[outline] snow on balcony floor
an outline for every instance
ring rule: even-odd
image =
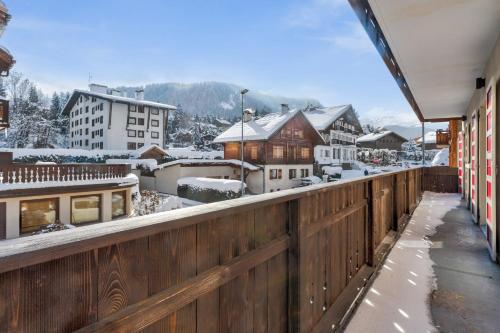
[[[439,330],[433,325],[430,309],[430,295],[436,284],[433,266],[429,251],[430,247],[439,247],[441,244],[433,244],[428,238],[435,233],[438,226],[444,223],[442,219],[451,208],[460,205],[460,197],[456,194],[441,194],[429,192],[425,192],[422,200],[415,210],[407,227],[388,256],[379,274],[356,311],[347,327],[346,332],[354,333],[361,332],[435,332]]]

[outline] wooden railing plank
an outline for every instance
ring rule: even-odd
[[[290,240],[288,236],[283,236],[258,249],[246,253],[230,261],[223,265],[218,265],[196,276],[157,293],[150,297],[127,307],[111,315],[96,323],[86,326],[76,332],[82,333],[86,332],[137,331],[145,328],[197,299],[199,297],[223,285],[260,264],[267,261],[288,249]]]

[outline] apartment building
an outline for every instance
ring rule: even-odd
[[[174,111],[177,107],[166,104],[144,100],[144,93],[142,89],[136,91],[135,98],[124,97],[122,92],[103,85],[89,84],[89,90],[74,90],[62,112],[70,116],[70,128],[69,132],[71,148],[118,150],[135,150],[144,146],[153,145],[164,147],[167,124],[170,111]]]
[[[257,181],[252,177],[245,180],[251,182],[253,188],[259,188],[254,192],[259,193],[270,192],[293,188],[301,185],[303,180],[313,175],[313,165],[314,159],[313,154],[314,146],[324,144],[323,138],[306,117],[303,112],[297,109],[290,110],[287,105],[282,105],[281,112],[271,113],[257,119],[246,113],[243,125],[244,153],[244,161],[260,166],[263,171],[263,178]],[[213,142],[224,144],[224,159],[231,160],[241,159],[240,153],[242,129],[242,123],[238,122],[217,137]]]
[[[339,165],[345,163],[353,163],[356,159],[356,139],[363,134],[361,124],[351,104],[338,106],[328,107],[319,107],[307,108],[304,112],[304,114],[314,127],[322,136],[326,144],[314,146],[314,157],[316,162],[319,166],[332,165],[332,164]]]

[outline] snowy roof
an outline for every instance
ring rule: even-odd
[[[425,134],[425,142],[426,144],[431,143],[436,143],[436,131],[431,131]],[[421,137],[416,140],[417,143],[422,143],[422,137]]]
[[[177,183],[179,186],[186,185],[202,189],[211,189],[219,191],[229,191],[238,193],[241,189],[241,181],[237,180],[223,179],[219,179],[200,177],[185,177],[177,179]]]
[[[241,161],[232,159],[224,160],[217,160],[195,159],[180,159],[158,165],[157,169],[161,169],[172,166],[181,164],[182,165],[192,165],[194,166],[199,165],[222,166],[230,166],[241,167]],[[251,171],[256,171],[261,169],[261,168],[248,162],[244,162],[243,167]]]
[[[151,150],[155,150],[160,152],[165,155],[163,156],[168,156],[168,153],[162,148],[156,145],[147,145],[149,146],[144,146],[136,150],[131,152],[130,155],[134,157],[139,157],[145,153]]]
[[[392,134],[400,138],[405,141],[409,141],[392,131],[386,130],[384,131],[376,132],[367,134],[358,138],[356,141],[359,142],[368,142],[375,141],[390,134]]]
[[[293,109],[287,112],[282,112],[270,113],[260,118],[251,120],[243,123],[243,136],[246,141],[253,140],[267,140],[276,132],[280,129],[291,119],[300,113],[303,114],[299,109]],[[213,142],[218,143],[240,141],[242,133],[242,125],[240,121],[235,124],[215,138]],[[323,140],[320,134],[318,132],[317,135]],[[311,124],[312,128],[315,129],[313,125]]]
[[[88,91],[88,90],[75,89],[64,107],[62,113],[69,113],[71,108],[77,100],[80,95],[92,96],[95,97],[119,103],[138,105],[143,105],[163,109],[176,110],[177,108],[171,105],[145,100],[108,94]]]
[[[320,131],[324,130],[340,117],[343,114],[347,111],[353,107],[349,104],[347,105],[343,105],[330,107],[316,108],[308,110],[303,113],[316,129]]]

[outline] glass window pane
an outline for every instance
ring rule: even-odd
[[[58,215],[57,209],[58,205],[58,198],[50,198],[52,199],[37,200],[25,201],[21,201],[21,233],[36,231],[40,229],[44,225],[55,223]]]
[[[79,197],[75,197],[71,198],[71,223],[74,224],[84,223],[91,222],[96,222],[100,220],[100,195],[89,195],[91,196]]]
[[[117,217],[125,215],[125,199],[126,193],[127,192],[124,191],[120,192],[116,192],[112,193],[112,217]]]

